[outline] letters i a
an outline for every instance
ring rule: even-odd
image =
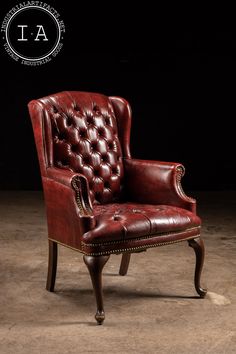
[[[41,25],[36,25],[37,29],[38,28],[36,36],[34,39],[34,41],[40,41],[40,39],[42,39],[44,41],[48,41],[48,39],[45,32],[44,27]],[[25,28],[29,27],[27,26],[29,25],[18,25],[17,27],[21,28],[21,38],[18,38],[17,41],[28,41],[28,39],[24,37],[25,33]],[[39,38],[39,37],[43,37],[43,38]],[[30,34],[33,35],[33,33]]]

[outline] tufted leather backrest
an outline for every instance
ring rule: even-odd
[[[117,119],[112,102],[109,98],[101,94],[71,91],[66,91],[37,100],[43,106],[43,114],[44,124],[43,131],[47,165],[70,170],[85,175],[89,183],[91,200],[100,203],[108,203],[116,201],[120,199],[123,183],[123,172],[122,151],[118,135]]]

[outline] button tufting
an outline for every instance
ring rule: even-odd
[[[52,106],[52,110],[54,113],[58,113],[58,109],[54,106]]]
[[[112,167],[112,172],[113,174],[117,174],[118,173],[118,169],[116,167]]]
[[[65,168],[85,175],[88,181],[91,194],[91,200],[101,203],[111,203],[120,199],[120,194],[122,186],[123,166],[122,161],[119,161],[117,155],[121,155],[121,151],[117,129],[116,117],[108,100],[104,103],[104,98],[83,96],[81,100],[72,94],[72,101],[67,101],[62,105],[58,98],[49,105],[49,112],[52,123],[53,147],[53,156],[55,163],[58,167]],[[96,188],[100,191],[95,195]]]
[[[91,150],[96,151],[97,149],[97,143],[91,143],[91,147],[90,145]]]
[[[68,126],[72,126],[73,125],[73,121],[72,118],[68,117],[67,118],[67,124]]]
[[[81,129],[79,132],[79,136],[82,138],[85,138],[86,136],[86,131]]]
[[[104,182],[104,188],[105,188],[109,189],[110,187],[110,186],[109,182],[105,181],[107,182]]]
[[[80,108],[77,104],[75,104],[74,109],[75,111],[80,112],[81,109]]]
[[[86,119],[87,125],[91,125],[94,124],[93,117],[87,117],[87,121]]]
[[[98,130],[98,134],[99,136],[103,136],[104,134],[104,129],[103,128],[99,128]]]
[[[108,155],[107,154],[103,154],[101,157],[101,161],[103,162],[107,162],[108,160]]]
[[[88,156],[84,156],[82,160],[84,164],[89,164],[90,162],[90,157]]]
[[[113,142],[109,142],[108,145],[108,147],[110,150],[114,148],[114,143]]]
[[[96,114],[100,114],[101,112],[98,106],[96,104],[93,108],[93,110]]]
[[[105,123],[106,125],[110,125],[110,120],[107,116],[105,119]]]

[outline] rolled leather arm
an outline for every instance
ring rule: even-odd
[[[69,171],[57,168],[47,168],[47,176],[43,177],[44,194],[47,208],[49,236],[54,239],[67,244],[73,247],[78,247],[80,243],[78,237],[95,227],[95,221],[89,196],[89,191],[86,178],[85,176]]]
[[[89,194],[89,188],[87,180],[85,176],[84,175],[67,170],[56,168],[49,168],[48,167],[47,172],[48,177],[58,182],[63,184],[68,187],[73,188],[76,194],[76,199],[77,205],[79,208],[81,216],[82,215],[92,215],[93,211],[93,209]]]
[[[124,159],[125,177],[125,187],[129,200],[141,203],[160,204],[172,205],[187,209],[193,212],[196,212],[196,200],[186,196],[181,186],[181,179],[185,172],[183,165],[176,163],[145,160],[133,159]]]

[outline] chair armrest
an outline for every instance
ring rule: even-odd
[[[132,159],[124,159],[125,177],[125,187],[129,200],[141,203],[160,204],[173,205],[196,212],[196,201],[193,199],[185,195],[181,185],[181,179],[185,171],[183,165],[176,163],[133,159]]]
[[[92,215],[93,213],[93,209],[91,201],[89,194],[89,188],[87,180],[85,176],[84,175],[67,170],[56,168],[49,168],[48,167],[47,172],[48,177],[70,188],[72,187],[74,190],[76,194],[76,200],[79,211],[81,216],[88,215]]]
[[[75,173],[71,171],[57,168],[49,168],[46,170],[47,176],[42,177],[43,183],[45,200],[46,204],[49,238],[56,240],[71,247],[80,248],[80,239],[83,234],[95,227],[95,220],[89,194],[89,190],[86,177],[80,174]]]

